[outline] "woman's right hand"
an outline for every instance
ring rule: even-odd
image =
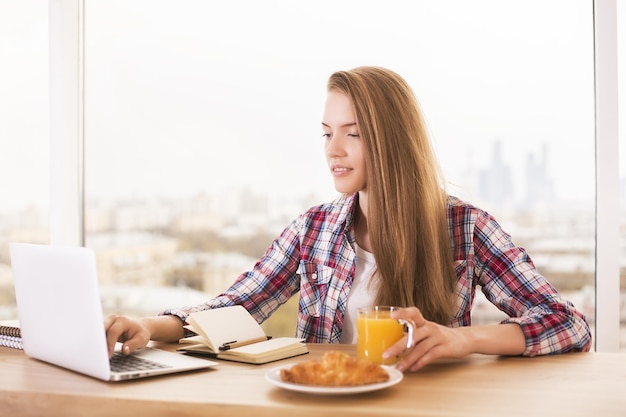
[[[112,315],[105,319],[105,327],[109,357],[113,355],[116,342],[122,342],[122,353],[127,355],[138,349],[145,347],[151,339],[151,333],[146,324],[142,319],[135,319],[124,316]]]

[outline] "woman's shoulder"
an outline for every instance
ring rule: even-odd
[[[495,219],[485,210],[469,202],[452,195],[449,195],[447,201],[448,220],[454,224],[461,223],[476,222],[477,219],[482,219],[485,221],[495,221]]]
[[[464,200],[463,200],[456,196],[452,195],[448,195],[447,202],[448,213],[464,212],[468,213],[477,213],[483,211],[479,208],[473,204]]]

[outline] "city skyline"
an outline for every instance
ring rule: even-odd
[[[590,15],[584,1],[544,1],[503,4],[497,1],[457,2],[453,8],[432,2],[418,3],[420,14],[402,13],[406,4],[392,0],[382,11],[376,2],[361,2],[350,12],[359,19],[362,41],[349,50],[333,41],[342,33],[349,37],[351,30],[339,25],[341,13],[329,15],[322,6],[306,11],[314,18],[299,24],[284,18],[274,26],[246,14],[234,23],[228,18],[237,14],[232,5],[209,6],[201,2],[190,2],[197,12],[193,17],[162,2],[151,3],[149,15],[140,1],[89,2],[87,13],[86,144],[87,193],[95,197],[182,196],[236,187],[265,188],[268,194],[296,192],[307,183],[304,193],[315,192],[323,196],[335,193],[324,160],[319,124],[325,93],[325,81],[331,71],[372,63],[389,66],[409,80],[422,105],[438,156],[452,191],[473,194],[476,186],[466,182],[468,175],[488,168],[492,142],[502,141],[504,163],[515,168],[513,187],[517,194],[525,193],[520,174],[526,167],[525,153],[539,153],[542,142],[550,144],[547,170],[557,199],[594,196],[594,135],[592,35]],[[3,208],[47,203],[49,182],[48,57],[47,8],[31,0],[10,6],[0,17],[1,38],[11,40],[2,49],[3,62],[12,63],[0,69],[3,97],[22,97],[21,101],[0,100],[0,111],[13,116],[0,127],[3,143],[0,164],[7,173],[26,171],[18,183],[8,174],[0,175],[0,187],[8,196]],[[392,29],[366,25],[391,15],[405,23]],[[411,58],[392,53],[383,40],[415,51]],[[303,10],[287,2],[282,6],[287,16],[300,16]],[[225,17],[205,25],[206,15]],[[291,39],[283,38],[281,28],[293,31]],[[330,34],[316,29],[325,27],[343,31]],[[170,22],[168,31],[153,22]],[[109,21],[115,20],[118,30],[111,32]],[[621,148],[622,168],[626,163],[626,152]],[[350,1],[339,8],[350,11]],[[533,32],[528,32],[528,22],[533,22]],[[212,42],[219,36],[225,43]],[[558,15],[558,31],[553,25]]]

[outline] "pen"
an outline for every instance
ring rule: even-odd
[[[224,351],[239,347],[248,345],[263,341],[270,339],[270,337],[263,336],[265,337],[263,337],[246,341],[239,342],[235,341],[227,342],[221,345],[219,348],[220,351]]]

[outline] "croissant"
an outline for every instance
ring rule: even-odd
[[[334,351],[329,351],[322,356],[321,360],[311,360],[297,364],[287,369],[282,369],[280,373],[281,380],[287,382],[310,385],[325,386],[353,386],[384,382],[389,381],[389,374],[379,365],[365,359],[358,359],[342,352]]]

